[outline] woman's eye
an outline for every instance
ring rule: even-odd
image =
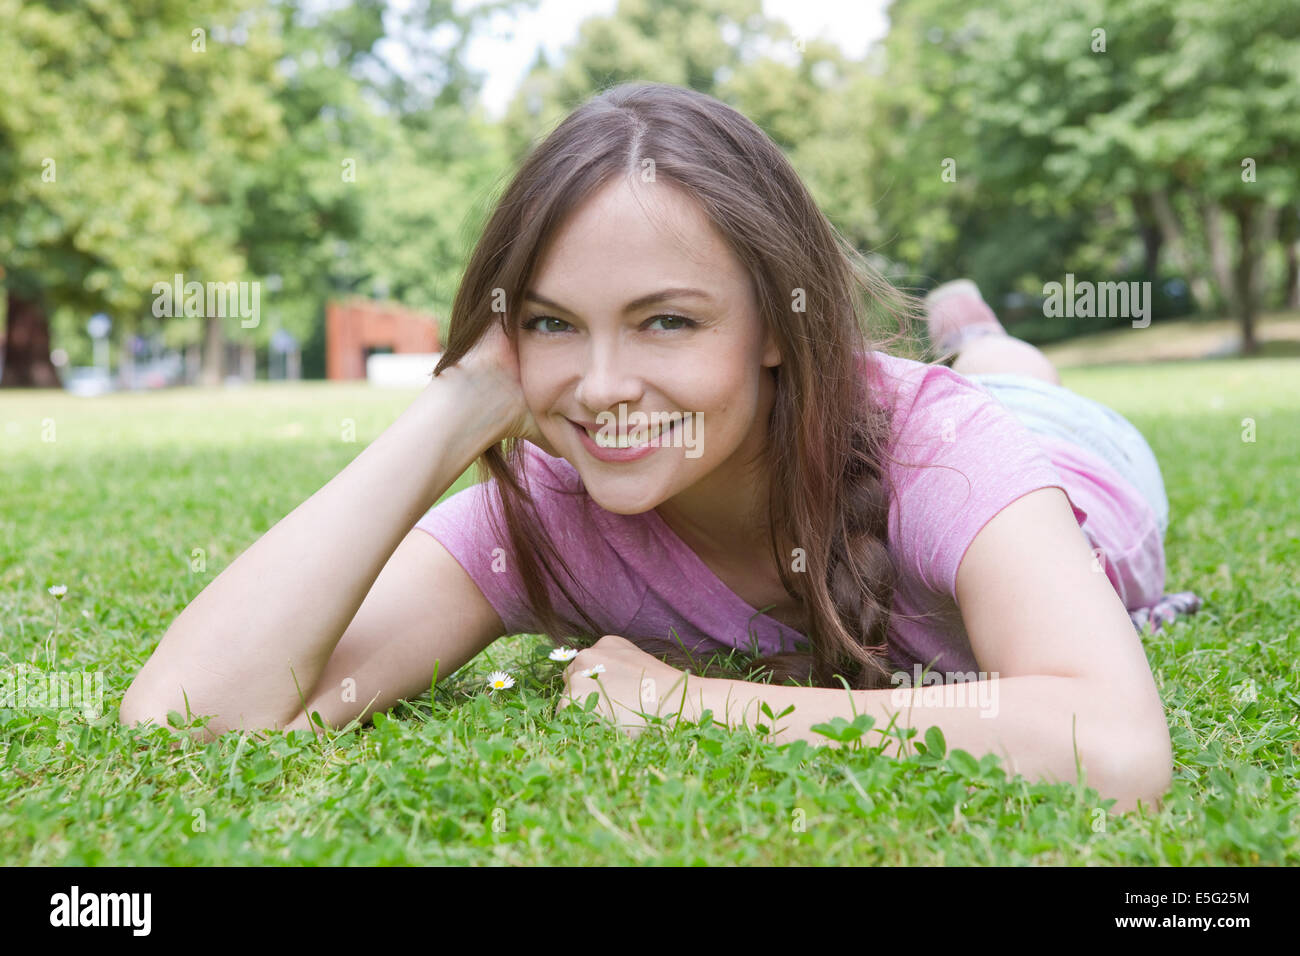
[[[670,327],[665,331],[673,331],[691,327],[695,325],[693,321],[684,317],[670,314],[657,316],[651,320],[651,324],[662,321],[666,321],[672,323],[682,323]]]
[[[523,324],[523,329],[533,330],[537,328],[539,324],[550,322],[558,323],[565,325],[564,321],[554,317],[546,316],[534,316],[527,319]],[[563,330],[552,327],[544,327],[539,331],[548,332],[558,332]]]

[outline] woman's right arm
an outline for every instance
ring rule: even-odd
[[[215,715],[206,728],[208,738],[232,729],[304,727],[303,710],[342,637],[400,543],[405,554],[417,545],[404,541],[415,524],[487,447],[518,431],[521,421],[531,423],[509,378],[465,369],[461,362],[436,376],[394,423],[327,484],[270,529],[205,588],[174,621],[122,700],[120,720],[129,724],[152,718],[164,723],[167,711]],[[420,558],[429,567],[438,555],[443,567],[455,564],[431,538]],[[455,591],[462,596],[469,578],[456,565]],[[479,594],[478,629],[496,616],[481,613],[484,604]],[[367,635],[372,651],[383,635]],[[362,699],[351,708],[360,714],[368,701]],[[427,581],[430,590],[447,582]]]

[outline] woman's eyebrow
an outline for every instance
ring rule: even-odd
[[[698,289],[683,287],[672,287],[644,295],[627,303],[622,310],[626,314],[673,298],[692,297],[699,298],[712,302],[712,297],[707,293]],[[525,295],[526,300],[530,300],[546,307],[570,314],[574,314],[564,306],[547,298],[530,289]]]

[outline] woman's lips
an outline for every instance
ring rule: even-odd
[[[663,446],[662,439],[667,436],[681,419],[676,419],[646,444],[624,448],[616,447],[602,447],[595,442],[588,431],[588,426],[569,420],[579,434],[580,440],[588,453],[599,460],[609,462],[627,462],[639,460]],[[599,432],[599,428],[592,427],[593,431]]]

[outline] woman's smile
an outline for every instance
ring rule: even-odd
[[[593,438],[591,428],[570,420],[570,423],[579,434],[581,442],[589,454],[601,461],[613,463],[622,463],[640,460],[664,445],[681,419],[678,418],[663,428],[656,434],[652,433],[646,441],[641,442],[626,436],[611,435],[609,430],[601,429],[596,432],[597,438]],[[612,444],[603,444],[612,439]]]

